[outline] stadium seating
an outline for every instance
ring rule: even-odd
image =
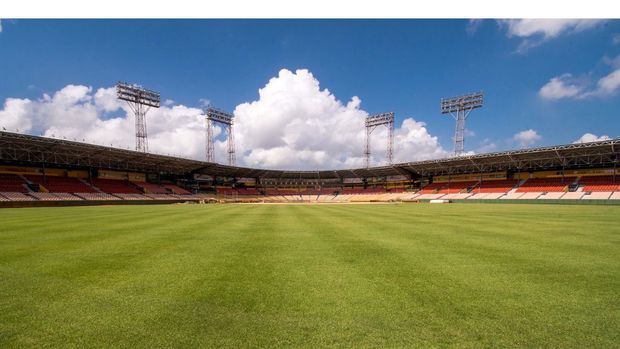
[[[523,193],[534,192],[563,192],[567,191],[567,187],[575,181],[576,177],[566,177],[564,178],[559,177],[555,178],[533,178],[529,179],[518,188],[517,192]]]
[[[172,184],[164,184],[161,186],[169,190],[173,193],[175,194],[188,195],[192,194],[192,193],[176,185]]]
[[[94,178],[92,182],[94,186],[102,191],[110,194],[114,194],[118,193],[123,194],[141,194],[141,191],[136,187],[127,181],[110,179]]]
[[[448,183],[430,183],[421,189],[419,193],[422,194],[433,194],[438,193],[436,192],[447,184]]]
[[[100,201],[117,200],[121,200],[120,198],[106,193],[100,193],[96,192],[98,193],[75,193],[76,196],[80,197],[85,200],[94,201]]]
[[[0,192],[0,194],[11,201],[36,201],[37,199],[24,193],[20,192]]]
[[[260,195],[260,194],[257,189],[253,188],[240,188],[236,190],[239,195]]]
[[[538,199],[542,194],[543,196],[543,192],[537,191],[528,191],[524,193],[518,198],[520,199]]]
[[[463,181],[461,182],[437,182],[431,183],[422,188],[422,189],[419,193],[426,196],[422,197],[417,197],[421,199],[432,198],[432,199],[439,198],[433,195],[428,194],[450,194],[467,193],[468,189],[473,186],[477,185],[478,181]],[[463,197],[464,198],[470,195],[460,195],[452,196],[452,195],[448,198],[454,198],[454,199]]]
[[[469,193],[449,193],[451,194],[447,194],[440,198],[445,199],[465,199],[471,196],[473,194]]]
[[[52,194],[59,198],[60,200],[65,201],[76,201],[83,200],[83,199],[70,193],[50,193]]]
[[[198,200],[216,200],[217,198],[218,197],[214,194],[206,193],[197,193],[191,195],[191,198],[194,198]]]
[[[476,193],[469,197],[467,198],[469,199],[484,199],[490,194],[488,193]]]
[[[69,193],[58,193],[38,192],[34,192],[29,194],[41,201],[77,201],[82,200],[82,199]]]
[[[168,189],[157,184],[145,182],[134,182],[132,183],[141,188],[142,188],[143,192],[149,194],[167,194],[170,192]]]
[[[580,178],[578,183],[583,186],[583,191],[590,192],[599,192],[620,191],[620,175],[618,179],[613,176],[585,176]]]
[[[586,192],[584,196],[581,198],[584,200],[605,200],[609,199],[612,195],[614,193],[610,192]]]
[[[478,184],[472,191],[474,193],[506,193],[512,189],[518,184],[519,180],[515,179],[508,179],[506,180],[493,180],[483,181]]]
[[[265,189],[265,194],[270,195],[295,195],[299,194],[299,190],[295,189],[280,189],[272,188],[270,189]]]
[[[584,195],[586,193],[582,192],[567,192],[560,198],[566,200],[566,199],[570,199],[574,200],[581,199]]]
[[[25,177],[30,181],[44,187],[49,193],[77,193],[75,192],[92,193],[97,192],[95,189],[78,179],[79,178],[67,177],[43,176],[39,175],[26,175]]]
[[[609,198],[609,199],[614,200],[620,200],[620,192],[614,192]]]
[[[559,199],[565,195],[567,193],[563,192],[548,192],[537,198],[540,199]],[[527,194],[528,193],[524,194],[527,195]]]
[[[417,199],[438,199],[445,195],[446,194],[438,193],[422,193],[416,197],[414,198]]]
[[[500,193],[476,193],[466,199],[484,199],[489,200],[498,199],[505,195],[507,193],[503,192],[498,192]]]
[[[115,193],[114,195],[124,200],[152,200],[152,198],[146,196],[141,194],[131,193]]]
[[[343,194],[364,194],[381,193],[385,193],[387,189],[380,187],[376,187],[374,188],[345,188],[340,192]]]
[[[220,195],[232,196],[237,194],[237,192],[234,188],[228,187],[218,187],[216,188],[216,192],[219,196]]]
[[[499,199],[505,199],[509,200],[514,199],[520,199],[524,194],[522,193],[514,192],[510,192],[500,197]]]
[[[467,192],[468,188],[472,187],[478,184],[478,181],[465,181],[461,182],[454,182],[444,183],[444,186],[439,189],[437,193],[444,193],[448,194],[461,193]]]
[[[487,193],[485,197],[483,198],[492,200],[494,199],[498,199],[504,196],[507,193],[503,193],[504,192],[500,193]]]
[[[13,174],[0,174],[0,192],[22,192],[24,193],[29,191],[26,185],[27,184],[21,176]]]
[[[145,196],[151,198],[155,200],[177,200],[180,199],[176,196],[172,194],[145,194]]]

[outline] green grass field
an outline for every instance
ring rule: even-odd
[[[620,347],[620,206],[585,206],[454,204],[447,205],[405,204],[397,205],[179,205],[0,209],[0,348],[80,347],[133,348],[182,347],[548,347],[560,348]]]

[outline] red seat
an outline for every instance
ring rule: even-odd
[[[477,187],[472,190],[472,192],[477,193],[502,193],[507,192],[514,188],[514,186],[518,184],[519,180],[515,179],[509,179],[505,180],[496,180],[482,181]]]
[[[584,185],[583,190],[587,192],[599,192],[620,191],[620,179],[613,176],[585,176],[580,178],[579,184]]]
[[[100,189],[101,191],[112,194],[116,193],[129,194],[140,194],[142,193],[139,189],[128,182],[124,180],[107,179],[99,178],[95,178],[92,182],[94,186]]]
[[[13,174],[0,174],[0,192],[19,192],[24,193],[29,191],[26,186],[27,183],[20,176]]]
[[[40,185],[52,193],[93,193],[97,192],[94,188],[77,178],[69,177],[43,176],[39,175],[27,175],[26,178],[32,182]]]
[[[169,189],[171,191],[176,194],[187,195],[191,195],[192,193],[176,185],[172,184],[163,184],[162,186],[165,188]]]
[[[145,182],[133,182],[133,184],[138,186],[142,188],[144,193],[155,194],[167,194],[171,192],[168,189],[157,184]]]
[[[533,178],[529,179],[517,189],[517,192],[559,192],[566,191],[568,185],[572,184],[576,178],[574,177],[558,177],[556,178]]]

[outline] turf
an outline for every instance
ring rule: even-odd
[[[0,209],[0,347],[108,347],[127,348],[190,347],[536,347],[620,347],[620,207],[588,206],[452,204],[448,205],[404,204],[400,205],[178,205]]]

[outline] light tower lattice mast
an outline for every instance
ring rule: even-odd
[[[126,101],[134,113],[135,119],[135,128],[136,150],[142,152],[148,152],[148,141],[147,134],[146,115],[151,107],[158,108],[160,107],[160,94],[161,93],[145,89],[138,85],[119,82],[116,87],[117,98]]]
[[[388,135],[387,154],[387,158],[388,164],[392,164],[393,160],[393,146],[394,138],[393,140],[394,128],[394,112],[386,112],[367,117],[365,121],[366,133],[366,139],[364,155],[365,155],[365,167],[368,168],[370,167],[371,150],[370,143],[371,134],[378,126],[385,125],[388,127]]]
[[[214,162],[214,147],[213,130],[214,124],[218,123],[224,125],[227,130],[228,156],[228,165],[233,166],[235,165],[235,153],[233,129],[233,115],[210,107],[205,111],[207,127],[206,156],[208,162]]]
[[[465,121],[473,109],[482,107],[483,103],[483,93],[480,92],[459,96],[457,97],[441,99],[441,114],[449,114],[453,116],[456,121],[456,124],[454,140],[454,155],[457,156],[461,155],[464,151],[465,129]]]

